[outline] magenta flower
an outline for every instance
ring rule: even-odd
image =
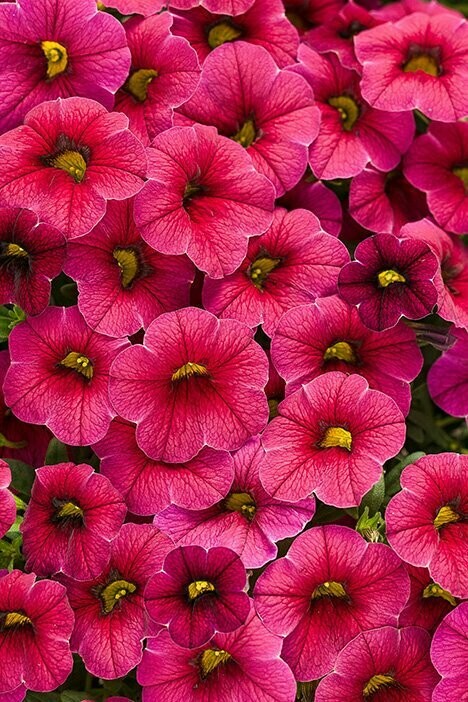
[[[157,638],[150,638],[137,671],[137,680],[143,688],[143,702],[151,702],[184,700],[184,702],[239,702],[243,700],[255,700],[259,702],[292,702],[295,696],[296,686],[292,673],[280,656],[282,640],[268,631],[252,610],[245,625],[228,634],[217,633],[210,643],[197,650],[181,648],[172,641],[167,631],[162,631]]]
[[[156,13],[163,9],[166,4],[165,0],[106,0],[105,6],[109,5],[109,6],[114,8],[124,15],[138,14],[147,17]]]
[[[468,467],[468,456],[451,453],[424,456],[405,468],[401,476],[402,491],[391,499],[386,511],[387,537],[392,548],[406,561],[414,566],[427,567],[433,580],[455,597],[468,598],[468,556],[466,546],[468,531],[466,516],[468,512],[468,488],[466,478],[466,471]]]
[[[152,460],[139,448],[136,439],[134,426],[118,418],[112,422],[107,435],[93,449],[101,459],[100,470],[122,494],[130,511],[139,515],[155,515],[170,505],[176,505],[183,508],[199,510],[209,507],[226,496],[233,480],[234,468],[231,455],[225,451],[217,451],[205,446],[190,462],[175,464]]]
[[[367,542],[353,530],[343,526],[330,525],[309,529],[295,539],[286,556],[269,565],[257,581],[254,592],[254,604],[261,619],[272,632],[286,637],[281,655],[291,668],[297,680],[306,681],[319,678],[331,671],[338,655],[345,645],[361,632],[381,626],[396,626],[398,616],[407,600],[409,592],[409,580],[404,565],[387,545]]]
[[[5,693],[0,693],[0,702],[23,702],[26,696],[27,691],[23,684],[14,689]],[[0,0],[3,2],[4,0]]]
[[[108,199],[124,199],[135,194],[141,189],[146,171],[145,150],[137,138],[127,129],[128,121],[125,116],[115,113],[108,113],[105,108],[92,100],[74,97],[40,104],[27,114],[24,125],[0,136],[0,155],[3,165],[0,174],[0,197],[10,205],[31,208],[46,222],[62,230],[68,239],[80,236],[91,230],[104,215]]]
[[[69,601],[75,613],[75,627],[70,643],[72,650],[81,656],[88,671],[94,676],[109,679],[125,676],[142,658],[142,641],[147,634],[147,625],[143,595],[146,584],[152,574],[160,569],[164,559],[171,547],[171,541],[151,525],[127,523],[123,526],[111,544],[111,557],[109,565],[99,577],[91,581],[81,582],[64,576],[60,578],[67,588]]]
[[[61,272],[65,254],[65,240],[62,234],[54,227],[39,222],[35,214],[27,210],[0,207],[0,303],[16,303],[29,315],[40,314],[47,306],[50,298],[51,280]]]
[[[171,9],[188,10],[198,6],[199,5],[210,12],[220,14],[228,14],[237,15],[245,12],[250,8],[254,1],[255,0],[169,0],[169,6]]]
[[[287,310],[312,301],[318,297],[336,292],[339,270],[350,258],[343,243],[320,230],[320,223],[312,213],[300,209],[289,212],[277,207],[271,228],[263,235],[250,241],[246,259],[238,270],[228,277],[218,280],[206,278],[203,290],[203,303],[205,308],[222,318],[238,319],[253,328],[261,324],[266,334],[272,336],[283,314]]]
[[[278,204],[289,210],[300,208],[310,210],[319,220],[323,230],[333,236],[338,236],[341,230],[342,212],[340,201],[336,194],[323,183],[317,180],[309,173],[293,188],[286,193],[279,199]]]
[[[374,14],[378,17],[385,20],[394,22],[405,16],[418,12],[423,12],[432,15],[443,13],[449,13],[460,18],[460,13],[453,9],[441,4],[435,0],[405,0],[401,0],[397,3],[386,4],[376,10]]]
[[[237,449],[249,438],[263,429],[268,419],[268,404],[263,390],[268,377],[268,361],[262,349],[253,339],[253,331],[235,320],[219,320],[207,311],[194,308],[186,308],[162,315],[150,324],[146,332],[144,345],[134,345],[119,355],[112,367],[110,389],[111,400],[117,412],[124,418],[137,424],[136,437],[138,445],[150,458],[171,462],[184,462],[190,460],[205,446],[223,450]]]
[[[67,601],[65,588],[61,584],[48,580],[36,581],[35,574],[27,574],[15,570],[0,577],[0,646],[2,658],[0,669],[0,693],[6,693],[5,702],[13,702],[17,697],[21,700],[21,693],[17,689],[23,682],[26,689],[41,692],[52,691],[65,681],[72,669],[73,663],[69,642],[74,620],[72,611]]]
[[[361,87],[363,96],[373,107],[391,112],[397,112],[418,109],[431,119],[446,122],[453,122],[467,114],[468,108],[465,86],[468,75],[465,60],[468,43],[468,26],[463,17],[444,12],[432,16],[426,13],[416,12],[394,23],[387,23],[366,31],[355,38],[355,51],[363,67]]]
[[[312,91],[307,85],[303,78],[278,68],[270,54],[263,47],[241,42],[223,44],[205,60],[201,80],[192,98],[178,109],[180,124],[197,122],[216,126],[219,132],[243,146],[250,155],[256,169],[269,178],[274,185],[278,197],[295,185],[304,173],[307,163],[307,148],[317,135],[319,124],[319,112],[315,104]]]
[[[455,344],[438,359],[434,363],[428,372],[428,390],[435,403],[450,415],[458,417],[468,417],[468,332],[460,329],[454,329],[450,332],[456,339]]]
[[[210,509],[202,510],[192,510],[171,506],[156,516],[155,524],[178,544],[187,545],[197,544],[206,547],[222,546],[230,548],[238,554],[247,568],[258,568],[276,557],[277,549],[275,542],[297,535],[313,517],[315,510],[315,502],[313,497],[308,497],[303,500],[290,503],[270,497],[263,488],[259,479],[259,468],[264,457],[264,451],[261,446],[260,437],[254,437],[234,454],[235,479],[223,499]]]
[[[380,170],[389,171],[397,166],[403,153],[407,150],[412,142],[414,133],[414,120],[411,114],[389,114],[371,107],[361,98],[359,73],[342,66],[334,53],[321,55],[303,43],[298,52],[299,64],[292,66],[290,70],[302,75],[313,88],[316,101],[321,113],[320,132],[309,148],[309,162],[315,177],[324,179],[347,178],[358,175],[369,162]]]
[[[4,388],[5,402],[20,420],[36,424],[45,424],[62,442],[74,445],[84,445],[94,443],[104,436],[115,413],[111,408],[108,396],[109,370],[113,360],[120,350],[129,345],[127,340],[110,338],[94,332],[88,327],[76,307],[48,307],[39,317],[29,318],[15,327],[9,337],[11,364],[5,378]]]
[[[105,476],[94,473],[91,466],[83,464],[62,463],[43,467],[37,470],[28,507],[21,527],[27,569],[43,576],[52,575],[60,571],[77,580],[88,580],[97,577],[107,565],[110,557],[110,542],[118,533],[126,514],[126,508],[121,496]]]
[[[312,304],[303,306],[285,313],[272,340],[272,359],[281,376],[287,381],[286,394],[290,395],[306,383],[323,374],[336,371],[348,374],[358,374],[364,377],[372,389],[379,390],[393,398],[403,413],[407,416],[411,401],[410,382],[416,378],[422,368],[423,358],[418,346],[414,331],[401,322],[394,328],[380,332],[371,331],[362,323],[357,310],[336,296],[318,299]]]
[[[426,243],[412,239],[399,239],[391,234],[376,234],[359,243],[355,251],[355,260],[345,265],[339,276],[339,293],[348,303],[357,305],[362,322],[371,329],[381,331],[395,326],[402,316],[412,319],[419,319],[430,314],[439,297],[433,280],[439,268],[437,258]]]
[[[383,463],[398,453],[405,440],[404,418],[393,399],[378,391],[369,389],[367,381],[360,374],[348,375],[338,372],[330,372],[316,378],[285,399],[279,406],[279,416],[268,425],[263,435],[263,444],[267,452],[265,460],[260,467],[260,479],[267,492],[275,498],[295,502],[313,493],[325,503],[339,507],[347,507],[359,505],[363,496],[381,477]]]
[[[267,179],[254,170],[251,160],[239,145],[217,134],[213,128],[196,125],[190,128],[174,128],[157,136],[148,152],[150,156],[149,180],[136,200],[135,212],[136,222],[144,239],[153,248],[165,254],[187,254],[197,267],[215,278],[234,272],[245,256],[249,237],[263,233],[271,223],[274,204],[274,189]]]
[[[342,9],[345,4],[346,0],[282,0],[286,10],[286,15],[291,23],[294,25],[302,36],[313,27],[328,23]]]
[[[16,507],[15,500],[12,494],[8,489],[11,482],[11,472],[7,463],[0,459],[0,538],[8,531],[15,521],[16,515]]]
[[[425,629],[432,635],[447,613],[457,606],[457,601],[449,592],[433,581],[427,568],[423,568],[407,565],[407,570],[410,577],[411,589],[408,601],[399,618],[399,627],[416,626]]]
[[[133,219],[133,198],[122,202],[110,201],[105,216],[90,233],[70,243],[68,247],[65,272],[77,282],[79,292],[78,306],[87,323],[95,331],[115,337],[134,334],[141,328],[145,328],[162,313],[188,305],[190,286],[194,277],[194,268],[186,257],[165,256],[156,252],[142,239]]]
[[[130,65],[130,55],[122,26],[114,17],[98,11],[95,0],[80,0],[79,5],[73,0],[44,0],[39,7],[33,0],[22,0],[15,4],[0,4],[0,52],[1,58],[0,81],[2,86],[0,105],[0,134],[20,124],[29,110],[45,101],[77,95],[96,100],[111,110],[113,103],[113,95],[124,81]]]
[[[442,676],[442,680],[436,687],[432,698],[433,702],[451,702],[455,700],[466,702],[467,698],[466,677],[466,672],[468,664],[468,602],[461,604],[446,616],[434,636],[431,649],[431,656],[435,667]]]

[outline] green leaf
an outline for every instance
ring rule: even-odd
[[[32,485],[34,481],[35,473],[34,469],[30,466],[22,461],[16,459],[6,458],[4,459],[9,466],[12,474],[12,480],[11,484],[14,490],[18,492],[22,496],[29,498],[31,491]]]
[[[60,698],[60,702],[81,702],[85,700],[93,699],[92,698],[89,692],[84,692],[72,691],[68,690],[63,692],[62,691]]]
[[[422,457],[426,455],[424,452],[419,451],[410,454],[401,459],[391,470],[386,473],[385,478],[385,493],[387,498],[389,498],[396,494],[401,489],[400,482],[400,477],[404,468],[420,459]]]
[[[369,516],[369,508],[366,506],[356,525],[356,531],[360,534],[367,540],[375,543],[384,541],[384,536],[385,522],[380,512],[378,512],[372,516]]]
[[[67,447],[57,439],[54,436],[51,440],[48,446],[45,458],[45,465],[53,465],[65,462],[69,462]]]
[[[3,342],[7,340],[11,331],[15,326],[26,318],[24,311],[20,307],[13,305],[12,307],[3,305],[4,306],[0,306],[0,341]]]
[[[370,515],[374,515],[380,508],[384,500],[385,494],[385,479],[383,473],[379,480],[363,498],[361,502],[359,510],[361,515],[367,507]]]
[[[60,697],[58,693],[40,693],[36,692],[28,691],[27,695],[24,702],[61,702]]]

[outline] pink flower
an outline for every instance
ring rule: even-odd
[[[398,616],[409,595],[409,579],[403,564],[387,545],[367,542],[353,530],[343,526],[330,525],[309,529],[294,540],[286,556],[269,565],[257,581],[254,592],[254,605],[263,622],[272,632],[286,637],[281,655],[290,666],[297,680],[306,681],[319,678],[331,671],[339,653],[348,642],[361,632],[381,626],[396,626]]]
[[[17,689],[23,682],[27,690],[46,692],[53,690],[65,681],[72,669],[73,663],[69,645],[69,641],[73,626],[73,613],[67,601],[65,588],[58,583],[48,580],[36,581],[35,574],[27,574],[15,570],[0,578],[0,646],[2,658],[0,669],[0,692],[7,693],[5,700],[11,702],[17,698],[21,700],[21,694]]]
[[[0,539],[8,531],[15,521],[16,515],[16,507],[15,500],[12,494],[8,489],[11,482],[11,472],[7,463],[0,459]]]
[[[0,693],[0,702],[22,702],[25,698],[27,691],[23,684],[14,689],[5,693]],[[4,0],[0,0],[3,2]]]
[[[425,629],[431,634],[435,631],[445,615],[457,606],[457,600],[447,591],[434,582],[430,576],[428,569],[407,565],[407,570],[410,577],[411,590],[409,599],[399,618],[399,626],[416,626]]]
[[[45,222],[57,227],[69,238],[80,236],[91,230],[104,215],[108,199],[124,199],[133,195],[141,189],[146,171],[145,150],[137,138],[127,129],[128,121],[125,116],[115,113],[109,114],[103,106],[91,100],[74,97],[40,104],[27,114],[24,125],[0,136],[0,157],[3,164],[0,174],[0,197],[10,205],[32,208]]]
[[[170,9],[187,10],[196,7],[200,5],[210,12],[221,14],[228,14],[237,15],[245,12],[250,8],[254,1],[255,0],[169,0],[169,5]]]
[[[282,0],[286,10],[286,15],[291,23],[296,27],[301,35],[302,35],[314,26],[318,26],[328,22],[343,8],[346,0]]]
[[[432,698],[433,702],[451,702],[455,700],[462,702],[468,701],[466,682],[466,672],[468,664],[468,602],[461,604],[446,616],[434,636],[431,651],[432,660],[438,672],[442,675],[443,679],[436,687]]]
[[[40,5],[35,0],[22,0],[15,4],[6,3],[0,6],[0,54],[1,58],[0,81],[1,86],[0,115],[0,134],[20,124],[29,110],[42,102],[60,97],[65,98],[76,95],[97,100],[108,109],[112,109],[113,95],[125,79],[130,65],[130,56],[122,26],[115,18],[105,13],[97,12],[96,2],[92,0],[81,0],[78,4],[73,0],[43,0]]]
[[[109,6],[114,8],[124,15],[138,14],[147,17],[156,13],[163,9],[166,4],[165,0],[106,0],[105,5],[109,4]]]
[[[434,0],[401,0],[397,3],[386,4],[376,10],[373,14],[386,21],[396,21],[407,15],[413,14],[415,12],[423,12],[432,15],[444,13],[449,13],[460,18],[460,13],[455,10],[445,6]]]
[[[468,555],[466,547],[468,528],[465,515],[468,511],[468,488],[466,480],[466,471],[468,467],[468,456],[450,453],[425,456],[405,468],[401,476],[402,491],[391,499],[386,511],[387,537],[392,548],[406,561],[414,566],[427,567],[433,580],[455,597],[468,598]]]
[[[264,491],[259,479],[259,468],[264,456],[259,437],[254,437],[233,455],[235,472],[234,480],[224,499],[211,508],[206,510],[182,509],[176,506],[170,506],[155,517],[155,524],[178,544],[183,545],[199,544],[205,547],[222,546],[231,548],[239,555],[247,568],[258,568],[276,557],[277,549],[275,542],[300,533],[308,521],[312,519],[315,509],[315,502],[313,496],[294,503],[290,503],[272,498]]]
[[[263,389],[267,381],[268,361],[262,349],[253,339],[253,332],[244,325],[234,320],[218,320],[207,311],[194,308],[187,308],[162,315],[150,324],[146,332],[144,345],[134,345],[120,354],[112,366],[110,389],[111,400],[117,412],[124,418],[137,424],[136,437],[138,445],[150,458],[171,462],[184,462],[190,460],[205,446],[223,450],[234,450],[265,427],[268,416],[268,405]]]
[[[336,194],[323,183],[317,180],[309,173],[293,188],[286,193],[279,199],[278,204],[289,210],[300,208],[310,210],[319,220],[323,230],[333,236],[338,236],[341,230],[342,212],[340,201]]]
[[[162,313],[186,306],[189,302],[190,286],[194,277],[194,268],[186,257],[165,256],[156,252],[142,239],[133,219],[133,198],[122,202],[110,201],[105,216],[90,233],[70,243],[68,247],[65,272],[77,282],[79,292],[78,307],[91,328],[101,333],[116,337],[134,334],[141,328],[145,328]]]
[[[434,363],[429,371],[427,380],[429,392],[435,403],[450,415],[460,417],[468,417],[468,331],[454,328],[451,332],[456,339],[455,344],[438,359]]]
[[[108,397],[109,368],[117,353],[129,343],[125,340],[109,338],[92,331],[86,324],[76,307],[48,307],[39,317],[29,318],[15,327],[9,337],[11,364],[6,376],[4,385],[5,401],[19,419],[36,424],[45,424],[62,442],[74,445],[84,445],[94,443],[104,436],[115,413],[111,408]]]
[[[278,68],[270,54],[263,47],[241,42],[223,44],[205,60],[201,80],[192,98],[178,109],[180,124],[199,122],[216,126],[219,132],[242,145],[251,156],[255,168],[273,183],[278,197],[295,185],[304,173],[307,163],[307,148],[317,135],[319,124],[319,112],[315,105],[312,91],[306,84],[303,78]]]
[[[279,406],[279,416],[268,425],[263,435],[263,444],[267,452],[265,460],[260,467],[260,479],[267,492],[278,499],[294,502],[314,493],[325,503],[339,507],[358,506],[363,496],[381,477],[383,463],[397,454],[405,439],[404,419],[394,400],[380,392],[370,389],[366,380],[361,375],[347,375],[337,372],[331,372],[316,378],[285,399]]]
[[[311,301],[318,297],[336,292],[340,268],[349,260],[348,252],[342,242],[320,230],[320,225],[316,217],[306,210],[297,209],[290,212],[277,207],[271,228],[263,235],[250,241],[246,259],[238,270],[228,277],[218,280],[206,278],[203,290],[203,301],[205,308],[222,318],[240,319],[253,329],[261,323],[266,334],[272,335],[285,311]]]
[[[446,122],[454,122],[468,113],[468,102],[465,89],[468,72],[465,59],[468,46],[468,25],[462,16],[455,16],[446,12],[432,15],[416,12],[394,23],[387,23],[369,30],[356,37],[355,46],[357,57],[363,66],[361,87],[363,96],[374,108],[395,112],[418,109],[431,119]]]

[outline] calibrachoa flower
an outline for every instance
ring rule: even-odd
[[[73,0],[21,0],[13,5],[8,3],[0,5],[0,52],[1,58],[0,81],[1,85],[0,118],[0,133],[19,125],[29,110],[42,102],[60,97],[65,98],[75,95],[95,99],[111,110],[113,102],[113,95],[126,78],[130,64],[130,55],[122,26],[114,17],[98,11],[95,0],[81,0],[78,4]]]
[[[0,207],[0,303],[16,303],[28,314],[33,315],[38,314],[46,308],[49,302],[51,287],[51,280],[61,272],[65,256],[65,238],[55,227],[39,222],[37,216],[32,212],[24,209]]]
[[[43,576],[52,575],[60,571],[78,580],[87,580],[98,576],[107,565],[110,555],[110,540],[116,536],[126,515],[126,508],[122,498],[106,477],[95,473],[92,467],[85,464],[62,463],[39,468],[36,473],[30,500],[21,527],[27,569]]]
[[[395,113],[400,111],[418,109],[431,119],[446,122],[453,122],[467,115],[468,103],[465,89],[468,73],[465,57],[468,46],[468,26],[464,18],[445,12],[431,16],[426,13],[416,12],[394,23],[386,23],[362,33],[355,38],[355,50],[358,58],[363,66],[361,86],[363,96],[373,107]]]
[[[348,375],[338,372],[331,372],[316,378],[285,399],[279,406],[279,414],[267,427],[263,435],[263,444],[267,452],[265,460],[260,467],[260,479],[267,492],[278,499],[294,501],[307,497],[313,491],[324,503],[340,507],[358,506],[363,496],[380,478],[384,462],[397,454],[405,439],[404,417],[393,399],[378,391],[369,389],[367,381],[360,374]]]
[[[456,339],[455,344],[438,359],[434,363],[428,372],[428,390],[435,403],[450,415],[468,418],[468,334],[466,330],[454,329],[450,331]]]
[[[187,308],[159,316],[146,330],[144,345],[134,345],[120,354],[112,366],[110,388],[111,400],[117,412],[124,418],[137,424],[136,439],[141,449],[154,459],[172,462],[183,462],[192,459],[204,445],[217,449],[232,450],[238,448],[251,436],[264,428],[268,417],[268,405],[263,389],[268,379],[268,360],[262,349],[253,339],[253,332],[245,325],[235,320],[219,320],[207,311],[194,308]]]
[[[106,0],[106,3],[98,3],[98,5],[109,6],[116,9],[124,15],[138,14],[146,17],[155,14],[164,8],[166,4],[165,0]]]
[[[461,604],[445,617],[434,636],[431,651],[432,660],[438,672],[442,675],[443,679],[435,689],[432,702],[451,702],[455,700],[467,701],[466,674],[468,663],[468,602]]]
[[[46,692],[53,690],[64,682],[72,670],[73,663],[69,642],[74,620],[73,613],[68,603],[65,589],[61,584],[47,580],[36,581],[36,576],[14,570],[0,578],[0,646],[2,661],[0,668],[0,693],[11,693],[12,697],[6,696],[6,700],[22,699],[17,689],[23,682],[27,690]]]
[[[263,233],[271,223],[274,203],[274,189],[265,177],[256,172],[249,157],[238,144],[218,135],[214,129],[199,125],[193,127],[173,128],[157,136],[148,152],[150,160],[149,180],[136,200],[135,212],[136,222],[144,239],[156,250],[166,254],[187,254],[197,267],[215,278],[234,272],[245,256],[249,237]]]
[[[206,278],[203,290],[204,307],[218,316],[238,319],[253,327],[262,324],[263,329],[269,336],[273,334],[283,313],[287,310],[312,301],[318,297],[336,292],[339,270],[350,258],[343,243],[320,230],[320,223],[312,213],[300,209],[289,212],[281,208],[276,208],[271,228],[263,235],[250,241],[246,259],[237,271],[228,277],[218,280]]]
[[[348,303],[358,305],[359,314],[364,324],[374,330],[379,331],[394,327],[402,316],[412,319],[418,319],[430,314],[438,299],[437,290],[433,281],[438,269],[438,260],[428,245],[423,242],[410,239],[399,239],[391,234],[377,234],[367,238],[358,245],[355,251],[355,260],[345,265],[339,275],[339,293]]]
[[[0,702],[22,702],[25,698],[27,691],[23,684],[16,688],[6,693],[0,693]]]
[[[300,208],[310,210],[319,220],[324,231],[334,236],[338,236],[341,230],[342,212],[340,201],[336,194],[322,182],[316,180],[314,176],[309,173],[295,186],[281,197],[278,204],[289,210]]]
[[[169,0],[169,7],[182,10],[187,10],[200,5],[207,10],[214,13],[222,14],[226,13],[228,14],[237,15],[246,12],[255,0]]]
[[[274,559],[277,553],[275,542],[298,534],[315,513],[315,502],[313,497],[290,503],[270,497],[263,488],[259,479],[259,470],[264,454],[259,437],[254,437],[234,454],[234,462],[235,474],[233,483],[223,499],[210,509],[202,510],[191,510],[170,506],[155,517],[155,524],[176,542],[183,545],[199,544],[205,547],[220,546],[228,547],[238,553],[247,568],[257,568],[262,566],[268,561]]]
[[[145,604],[150,617],[159,624],[168,625],[169,634],[175,643],[185,648],[197,648],[204,645],[218,632],[232,632],[244,623],[251,609],[251,601],[246,592],[246,570],[239,556],[229,548],[217,547],[206,550],[196,545],[177,547],[167,555],[161,570],[150,578],[145,590]]]
[[[399,626],[416,626],[426,629],[431,634],[435,631],[445,615],[458,605],[458,601],[449,592],[433,581],[427,568],[423,568],[407,565],[407,570],[410,577],[411,589],[408,601],[399,618]]]
[[[15,521],[16,515],[16,509],[15,500],[12,494],[8,489],[11,482],[11,472],[7,463],[0,459],[0,538],[8,531]]]
[[[199,122],[216,126],[218,131],[243,146],[250,155],[257,170],[267,176],[276,187],[276,195],[280,196],[296,184],[304,173],[307,163],[307,148],[317,135],[319,124],[319,112],[314,102],[312,91],[302,77],[280,70],[265,48],[242,42],[223,44],[205,60],[201,80],[192,98],[178,109],[180,123]]]
[[[398,616],[409,595],[409,579],[402,561],[386,545],[367,542],[352,529],[334,525],[312,528],[298,536],[292,544],[286,556],[269,565],[256,583],[254,594],[255,607],[264,624],[273,632],[286,637],[281,655],[292,669],[297,680],[306,681],[319,678],[331,671],[338,655],[345,645],[361,632],[381,626],[396,626]]]
[[[137,671],[137,680],[143,688],[143,702],[158,702],[163,699],[172,702],[182,699],[186,702],[239,702],[243,700],[255,700],[259,702],[292,702],[295,696],[296,686],[292,673],[280,656],[282,640],[267,630],[252,610],[246,624],[232,633],[218,634],[204,647],[194,650],[181,648],[172,641],[167,631],[162,631],[157,638],[150,638]]]
[[[144,515],[153,515],[159,513],[171,504],[185,508],[199,510],[209,507],[226,496],[234,475],[233,459],[227,451],[218,451],[205,447],[193,459],[183,463],[166,463],[150,459],[138,446],[133,425],[119,418],[113,421],[106,436],[92,448],[101,459],[100,470],[122,494],[130,511],[135,514]]]
[[[327,23],[341,10],[345,3],[345,0],[282,0],[286,10],[286,15],[291,23],[294,25],[301,35],[308,31],[312,27]]]
[[[371,331],[363,324],[355,307],[349,305],[337,296],[317,299],[314,304],[287,311],[283,316],[273,338],[271,351],[273,363],[281,375],[287,381],[286,394],[290,394],[317,376],[334,371],[362,375],[368,382],[370,387],[385,393],[393,398],[405,415],[409,412],[411,398],[410,383],[420,372],[423,362],[414,331],[401,322],[391,329],[380,332]]]
[[[468,598],[468,552],[466,546],[468,531],[466,516],[468,512],[468,487],[466,479],[468,456],[451,453],[424,456],[404,469],[401,478],[402,491],[396,494],[390,501],[386,511],[387,537],[392,548],[406,561],[412,565],[429,568],[430,575],[436,583],[455,597]]]
[[[327,676],[320,682],[315,695],[316,702],[336,702],[341,699],[350,702],[359,702],[363,700],[378,700],[382,702],[431,702],[433,690],[439,678],[431,663],[430,652],[430,635],[416,626],[398,630],[389,626],[361,633],[339,653],[334,668],[334,672]]]
[[[87,325],[76,307],[50,307],[37,317],[29,318],[15,327],[9,338],[11,365],[6,375],[4,386],[5,401],[19,419],[36,424],[45,424],[63,442],[74,445],[84,445],[94,443],[104,436],[115,413],[110,406],[108,395],[109,369],[114,357],[129,344],[127,340],[110,338],[92,331]]]
[[[111,560],[104,572],[94,580],[82,582],[63,576],[59,579],[66,584],[70,604],[75,612],[75,628],[70,642],[72,650],[78,652],[82,658],[88,671],[94,676],[109,679],[125,676],[142,658],[142,641],[147,634],[147,624],[143,595],[148,579],[161,568],[164,559],[171,547],[171,541],[152,525],[127,523],[123,526],[111,544]]]
[[[105,216],[90,233],[69,244],[65,272],[77,282],[79,294],[78,307],[91,328],[101,333],[116,337],[134,334],[141,328],[145,328],[162,313],[188,305],[190,285],[194,277],[194,267],[185,256],[165,256],[154,251],[141,237],[133,218],[134,198],[120,202],[110,200]]]
[[[11,205],[31,208],[45,221],[61,229],[68,239],[87,233],[104,216],[107,199],[124,199],[135,194],[141,189],[146,171],[146,157],[144,148],[139,141],[128,129],[128,120],[123,114],[109,113],[98,102],[83,98],[73,97],[43,103],[32,109],[25,117],[24,125],[0,136],[0,158],[3,164],[0,174],[0,199]]]

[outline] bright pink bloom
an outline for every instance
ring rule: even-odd
[[[116,337],[135,334],[141,327],[145,328],[162,313],[188,305],[190,286],[194,277],[194,267],[185,256],[165,256],[156,252],[142,239],[133,219],[134,198],[120,202],[110,200],[105,216],[90,233],[70,243],[68,247],[65,272],[77,282],[79,294],[78,307],[91,328],[101,333]]]
[[[390,21],[394,22],[407,15],[413,14],[415,12],[423,12],[432,15],[444,13],[449,13],[460,18],[460,13],[453,9],[441,4],[436,0],[400,0],[398,2],[386,4],[376,10],[374,15],[386,21]]]
[[[373,107],[391,112],[397,112],[418,109],[431,119],[446,122],[454,122],[468,113],[468,101],[465,88],[468,77],[466,54],[468,47],[468,26],[464,18],[445,12],[434,15],[416,12],[394,23],[386,23],[358,35],[355,40],[355,50],[358,58],[363,66],[361,87],[363,96]]]
[[[15,521],[16,515],[16,507],[14,498],[12,494],[8,489],[11,482],[11,472],[7,463],[0,459],[0,538],[8,531]]]
[[[278,204],[289,210],[300,208],[306,209],[310,211],[319,219],[322,229],[333,236],[338,236],[341,230],[342,210],[340,201],[336,194],[322,182],[318,181],[309,173],[293,188],[286,193],[279,199]]]
[[[286,10],[286,15],[291,23],[294,25],[301,35],[305,34],[312,27],[319,26],[332,20],[345,4],[346,0],[282,0]]]
[[[393,399],[378,391],[369,389],[367,381],[360,374],[348,375],[338,372],[331,372],[316,378],[285,399],[279,406],[279,416],[268,425],[263,435],[263,441],[267,454],[260,468],[260,479],[267,492],[278,499],[294,502],[314,493],[327,504],[339,507],[347,507],[359,505],[363,496],[381,477],[383,463],[397,454],[405,439],[404,417]]]
[[[169,0],[169,5],[170,9],[188,10],[200,5],[207,10],[214,13],[220,14],[237,15],[246,12],[252,5],[255,0]]]
[[[18,694],[17,688],[23,683],[27,689],[42,692],[52,691],[65,681],[72,669],[73,663],[69,642],[74,620],[73,613],[68,603],[65,589],[61,584],[47,580],[36,581],[35,574],[27,574],[15,570],[0,578],[0,645],[2,660],[0,668],[0,693],[11,693],[11,697],[6,696],[7,702],[12,702]]]
[[[5,693],[0,693],[0,702],[22,702],[25,698],[27,691],[23,684],[14,689]]]
[[[44,221],[60,228],[67,238],[74,238],[89,232],[105,214],[107,199],[124,199],[137,193],[142,187],[147,165],[145,150],[137,138],[129,131],[127,117],[118,113],[108,113],[103,106],[90,99],[71,98],[40,104],[27,114],[24,125],[0,136],[0,158],[3,164],[0,173],[0,197],[10,205],[32,208]]]
[[[107,0],[104,4],[116,9],[123,15],[139,14],[145,17],[155,14],[164,8],[166,4],[165,0]]]
[[[76,307],[50,307],[37,317],[29,318],[15,327],[9,337],[11,364],[5,378],[4,389],[5,401],[19,419],[35,424],[45,424],[62,442],[74,445],[84,445],[94,443],[104,436],[115,413],[111,408],[108,396],[109,373],[110,365],[119,351],[129,344],[127,340],[110,338],[92,331],[86,324]]]
[[[445,616],[449,612],[457,605],[457,600],[448,592],[435,583],[430,576],[428,569],[407,565],[407,570],[410,577],[411,590],[409,599],[399,618],[399,626],[415,626],[423,628],[432,634]]]
[[[428,379],[428,386],[429,392],[434,402],[451,416],[466,417],[468,422],[468,331],[454,328],[451,332],[456,340],[455,344],[439,358],[435,362],[429,370]]]
[[[315,177],[324,179],[347,178],[359,174],[369,162],[380,170],[389,171],[397,166],[401,157],[411,144],[414,133],[414,120],[411,114],[390,114],[372,108],[362,99],[360,89],[360,74],[342,66],[334,53],[321,55],[303,43],[298,52],[299,64],[292,66],[291,70],[303,76],[313,88],[316,101],[321,113],[320,133],[309,148],[309,162]]]
[[[207,311],[194,308],[187,308],[159,316],[146,330],[144,345],[134,345],[120,354],[112,367],[110,388],[111,400],[117,412],[124,418],[137,424],[136,437],[138,445],[149,456],[157,460],[183,462],[191,459],[205,446],[223,450],[233,450],[239,447],[249,438],[263,429],[268,419],[268,404],[263,390],[268,378],[268,361],[262,349],[253,339],[253,332],[245,325],[235,320],[219,320]]]
[[[314,304],[301,306],[284,314],[273,338],[271,351],[273,361],[278,371],[287,382],[286,394],[290,395],[306,383],[321,375],[334,371],[362,375],[373,389],[379,390],[393,398],[404,414],[408,414],[411,400],[410,382],[420,373],[423,362],[414,331],[401,322],[393,329],[377,332],[368,329],[362,322],[356,309],[336,296],[316,300]]]
[[[468,456],[450,453],[424,456],[404,469],[401,478],[402,491],[391,499],[386,511],[387,537],[391,546],[404,560],[413,565],[428,568],[433,580],[455,597],[468,598],[468,553],[465,545],[468,535],[468,524],[465,517],[468,512],[468,485],[466,479]]]
[[[331,671],[339,653],[345,645],[361,632],[381,626],[396,626],[398,616],[409,595],[409,580],[404,565],[387,545],[367,542],[353,530],[343,526],[330,525],[309,529],[295,539],[286,556],[269,565],[256,583],[254,594],[254,604],[265,625],[273,632],[286,637],[281,655],[292,669],[297,679],[303,681],[319,678]]]
[[[466,681],[466,672],[468,668],[468,602],[461,604],[446,616],[434,636],[431,651],[432,660],[438,672],[442,675],[443,679],[436,687],[432,698],[433,702],[467,702],[468,696]]]
[[[295,185],[304,173],[307,163],[307,148],[318,134],[320,112],[315,105],[312,91],[302,77],[280,70],[265,48],[242,42],[223,44],[205,60],[201,80],[192,98],[177,111],[180,124],[197,122],[216,126],[219,132],[242,145],[250,155],[256,169],[268,177],[275,187],[277,198]]]
[[[315,216],[306,210],[299,209],[288,212],[281,208],[276,208],[271,228],[263,235],[250,241],[246,259],[238,270],[228,277],[218,280],[206,278],[203,290],[203,303],[205,308],[222,318],[235,318],[254,328],[260,324],[267,335],[272,336],[283,314],[287,310],[312,301],[318,297],[336,292],[339,271],[344,264],[348,262],[349,256],[344,244],[337,239],[321,231],[319,222]]]
[[[265,492],[259,480],[259,468],[265,455],[258,436],[249,441],[234,454],[235,478],[224,499],[210,509],[196,511],[170,506],[155,518],[156,525],[176,542],[182,545],[198,544],[205,547],[222,546],[231,548],[239,555],[247,568],[258,568],[276,557],[277,549],[275,542],[294,536],[302,531],[306,523],[312,519],[315,509],[314,497],[308,497],[303,500],[291,503],[274,499]]]

